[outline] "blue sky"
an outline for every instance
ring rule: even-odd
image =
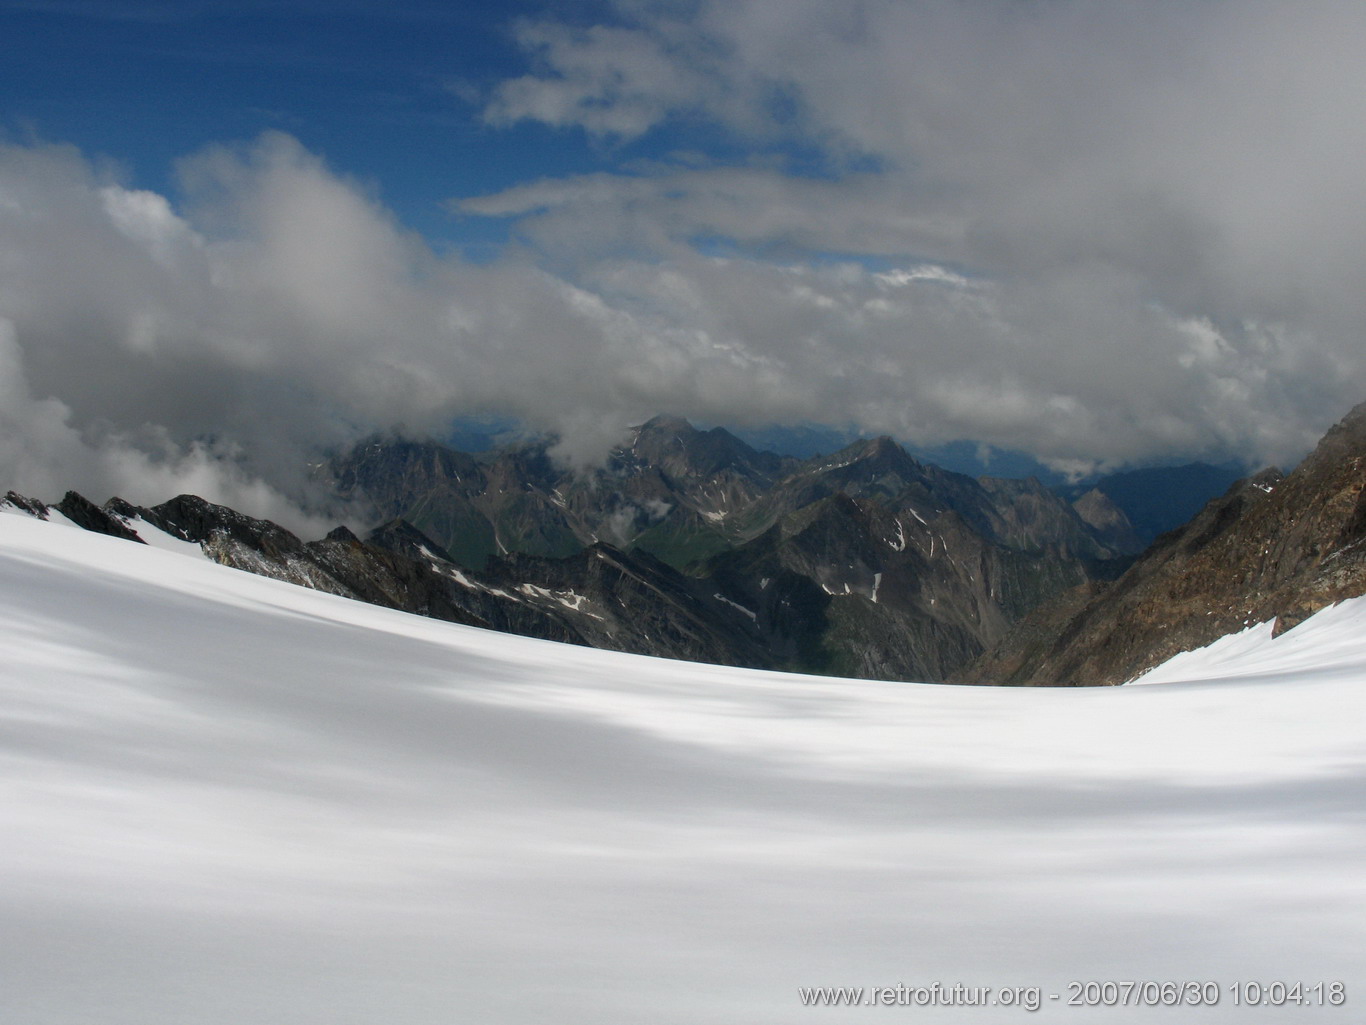
[[[536,60],[517,39],[517,24],[550,13],[572,25],[624,22],[607,3],[550,4],[516,0],[499,3],[217,2],[33,1],[0,4],[5,26],[0,82],[4,128],[12,138],[70,142],[123,165],[128,183],[177,196],[176,161],[210,144],[250,139],[267,130],[286,131],[341,172],[355,176],[407,225],[437,245],[468,246],[481,253],[486,239],[504,237],[497,219],[464,216],[449,207],[451,198],[487,194],[533,180],[615,169],[690,152],[726,162],[747,162],[759,154],[783,160],[800,173],[822,173],[829,163],[819,151],[790,138],[780,147],[757,147],[701,122],[670,124],[667,130],[627,139],[558,128],[531,119],[493,126],[481,115],[497,83],[526,73]]]
[[[565,136],[533,125],[497,130],[481,123],[476,104],[460,98],[461,87],[478,89],[517,73],[525,64],[509,28],[514,18],[534,11],[530,3],[504,2],[492,18],[486,4],[265,3],[110,3],[4,3],[4,59],[0,64],[4,125],[12,137],[68,141],[123,163],[138,186],[175,194],[174,161],[211,143],[254,137],[267,129],[286,131],[374,189],[408,225],[436,239],[458,239],[464,229],[442,205],[451,195],[490,193],[533,174],[594,170],[603,160],[584,145],[567,146]]]
[[[715,424],[826,423],[931,446],[963,441],[1026,452],[1063,474],[1191,457],[1289,462],[1366,393],[1363,164],[1366,153],[1365,11],[1332,1],[1163,0],[1145,5],[979,0],[615,0],[570,4],[163,2],[0,1],[0,382],[8,401],[0,468],[12,486],[141,492],[191,479],[258,496],[298,490],[289,472],[318,449],[379,428],[434,432],[459,415],[514,415],[563,436],[562,456],[589,463],[631,424],[665,410]]]

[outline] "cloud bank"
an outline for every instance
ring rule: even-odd
[[[592,460],[629,425],[662,410],[733,425],[810,421],[845,424],[926,444],[964,438],[1023,451],[1071,470],[1186,455],[1289,462],[1365,393],[1366,289],[1358,250],[1366,228],[1358,169],[1366,156],[1365,76],[1350,44],[1366,32],[1366,10],[1339,4],[1224,3],[1143,5],[856,2],[839,8],[806,0],[622,1],[611,24],[520,23],[531,72],[494,86],[481,116],[492,126],[535,122],[598,139],[620,159],[603,173],[527,181],[493,195],[453,197],[460,214],[509,220],[517,241],[488,264],[437,253],[401,225],[376,193],[282,133],[187,156],[176,199],[135,188],[70,146],[0,145],[0,483],[49,498],[68,487],[149,502],[186,489],[269,516],[309,498],[306,465],[320,450],[380,428],[439,433],[453,415],[509,413],[562,435],[566,459]],[[695,151],[659,155],[680,123],[744,156],[723,161]]]
[[[561,255],[595,241],[603,254],[629,246],[666,258],[695,238],[718,236],[767,253],[872,255],[909,271],[915,261],[965,270],[975,287],[965,303],[903,289],[891,315],[873,327],[831,314],[819,337],[852,358],[835,372],[847,380],[859,363],[890,361],[911,413],[859,411],[858,422],[1017,443],[1048,458],[1143,459],[1174,448],[1226,450],[1252,458],[1292,458],[1313,432],[1362,397],[1363,280],[1358,252],[1366,215],[1357,168],[1366,154],[1366,76],[1352,54],[1366,24],[1360,8],[1331,2],[1113,4],[861,1],[835,8],[811,0],[702,0],[691,4],[621,0],[618,44],[607,48],[596,32],[549,21],[521,34],[539,70],[504,84],[485,113],[496,124],[520,119],[570,125],[617,145],[701,117],[772,158],[808,146],[824,158],[817,175],[772,166],[673,168],[538,183],[465,203],[464,209],[516,217],[535,243]],[[707,84],[680,95],[678,75],[642,76],[640,54],[707,71]],[[778,354],[778,325],[767,336],[743,335],[751,351]],[[856,306],[870,274],[850,290],[832,284],[824,296]],[[862,393],[886,408],[890,396],[867,374]]]

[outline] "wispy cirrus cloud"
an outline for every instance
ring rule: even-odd
[[[697,111],[716,103],[721,86],[708,62],[699,62],[697,50],[676,32],[662,31],[646,32],[604,25],[572,27],[549,21],[523,21],[516,27],[516,40],[542,71],[499,83],[484,111],[484,118],[492,125],[506,125],[525,119],[562,127],[580,127],[594,135],[624,139],[636,138],[668,117]]]

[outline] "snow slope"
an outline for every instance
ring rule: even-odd
[[[495,634],[402,615],[69,527],[4,516],[0,523],[0,992],[5,1025],[616,1023],[965,1022],[1357,1022],[1366,993],[1366,605],[1348,602],[1276,640],[1236,638],[1222,655],[1187,656],[1193,682],[1092,691],[983,689],[806,678],[668,662]],[[1235,1007],[1226,988],[1217,1008],[1066,1007],[1069,981],[1103,980],[1344,981],[1344,1007]],[[799,986],[929,986],[1039,986],[1043,1008],[801,1007]]]

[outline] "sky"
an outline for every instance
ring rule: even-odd
[[[438,435],[459,416],[508,415],[560,436],[558,456],[589,466],[632,425],[662,411],[735,427],[819,423],[929,446],[962,441],[1027,453],[1062,474],[1197,458],[1289,465],[1366,394],[1363,161],[1366,156],[1366,9],[1352,3],[1198,0],[1106,5],[1076,0],[604,0],[576,4],[166,0],[0,0],[0,484],[51,499],[67,488],[152,502],[186,489],[267,516],[306,498],[305,466],[321,452],[380,429]]]

